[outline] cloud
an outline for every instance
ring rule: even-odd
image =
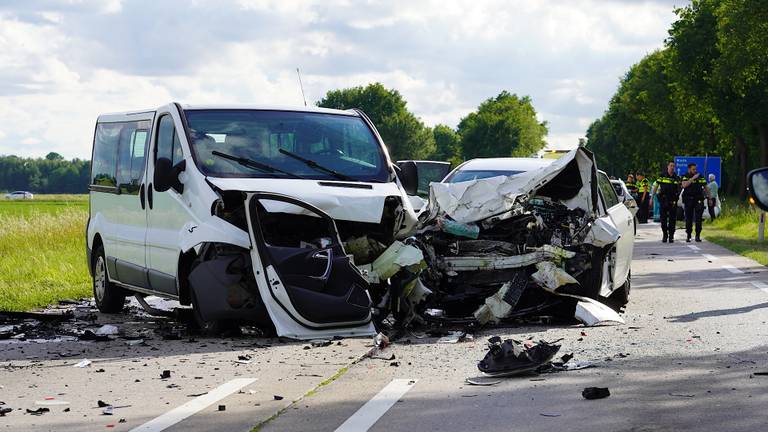
[[[302,104],[295,68],[300,66],[308,102],[319,101],[328,90],[379,81],[402,92],[410,108],[428,125],[443,123],[454,126],[481,102],[503,90],[532,97],[541,119],[549,122],[551,146],[575,146],[587,124],[602,113],[623,72],[645,54],[661,46],[674,15],[671,1],[586,0],[529,2],[524,0],[392,1],[309,0],[300,2],[277,0],[240,0],[220,2],[170,0],[164,1],[30,0],[0,7],[0,154],[42,155],[54,150],[68,157],[89,157],[94,122],[99,113],[156,107],[173,100],[188,103]]]

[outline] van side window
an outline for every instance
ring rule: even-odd
[[[119,123],[99,123],[96,128],[94,143],[94,148],[91,175],[91,183],[97,186],[116,187],[116,171],[117,153],[121,130],[123,125]]]
[[[157,135],[157,143],[155,151],[155,160],[165,157],[171,160],[173,165],[175,165],[179,162],[184,159],[178,135],[174,125],[172,117],[169,115],[163,115],[160,119]]]
[[[118,186],[121,193],[132,194],[138,194],[139,188],[142,178],[144,172],[148,138],[150,125],[150,121],[142,121],[138,122],[125,122],[120,135],[118,166]]]

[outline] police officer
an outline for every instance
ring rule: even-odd
[[[644,173],[637,173],[637,191],[639,208],[637,216],[639,223],[647,223],[649,210],[651,186],[649,180],[645,178]]]
[[[635,182],[635,178],[633,174],[629,173],[627,177],[625,184],[632,197],[637,201],[637,186]]]
[[[701,242],[700,236],[702,229],[702,217],[704,209],[705,192],[707,199],[711,198],[710,192],[707,186],[707,182],[697,171],[697,167],[695,163],[688,163],[688,173],[682,177],[683,198],[686,226],[687,242],[691,242],[691,237],[694,219],[696,227],[695,238],[696,242]]]
[[[674,234],[676,227],[677,203],[680,192],[680,177],[675,174],[675,162],[670,160],[667,165],[667,168],[656,181],[658,185],[657,188],[657,195],[660,207],[660,219],[663,236],[662,237],[662,242],[674,243]]]

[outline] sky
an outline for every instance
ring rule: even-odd
[[[43,156],[52,150],[70,158],[89,158],[95,121],[100,113],[154,108],[173,101],[191,104],[224,104],[303,105],[295,69],[300,67],[307,100],[312,105],[330,90],[379,82],[402,93],[410,109],[429,126],[441,123],[454,127],[483,101],[504,91],[530,96],[541,120],[549,122],[549,148],[574,148],[592,121],[602,115],[624,72],[646,54],[662,47],[669,26],[675,19],[673,7],[687,5],[687,0],[393,0],[387,1],[317,0],[235,0],[231,1],[171,0],[40,0],[0,1],[0,155]]]

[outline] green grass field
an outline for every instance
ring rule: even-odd
[[[724,202],[722,215],[712,223],[705,222],[702,233],[703,237],[710,241],[742,255],[751,258],[763,265],[768,265],[768,241],[761,243],[757,241],[758,225],[760,211],[753,207],[742,205],[728,205]],[[768,231],[765,236],[768,238]]]
[[[88,273],[85,255],[85,231],[88,214],[88,195],[36,195],[34,200],[9,201],[0,199],[0,310],[20,311],[48,305],[64,298],[77,298],[91,295],[90,277]]]

